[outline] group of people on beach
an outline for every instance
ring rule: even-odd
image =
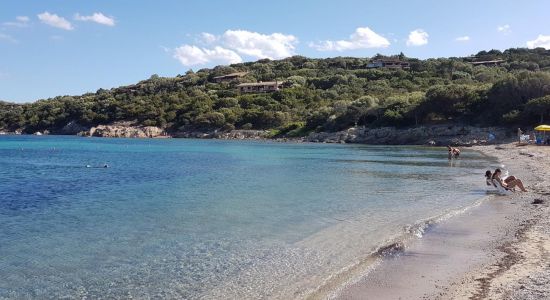
[[[502,176],[502,170],[498,168],[493,172],[487,170],[485,174],[487,186],[493,186],[498,187],[495,185],[499,184],[503,188],[510,191],[514,191],[517,186],[521,191],[525,192],[527,191],[524,186],[522,181],[514,176]],[[454,158],[458,158],[460,154],[460,150],[458,148],[447,145],[448,153],[448,159],[450,160]]]
[[[487,170],[485,174],[487,186],[493,186],[497,187],[496,185],[498,184],[504,188],[505,190],[514,191],[517,186],[522,192],[527,192],[524,186],[522,181],[514,176],[505,176],[501,177],[502,173],[501,169],[497,168],[492,174],[490,170]]]
[[[550,136],[544,140],[544,136],[540,135],[536,135],[534,131],[528,134],[523,134],[525,133],[519,127],[517,130],[518,141],[518,145],[534,144],[543,145],[550,145]]]

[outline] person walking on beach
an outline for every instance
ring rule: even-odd
[[[514,189],[516,186],[520,188],[521,191],[526,192],[528,191],[524,188],[522,181],[514,176],[508,176],[503,179],[499,176],[503,173],[502,172],[498,167],[494,172],[492,176],[493,181],[495,178],[504,188],[509,189]]]
[[[517,132],[518,138],[518,144],[521,144],[521,138],[523,133],[521,129],[522,128],[518,128]]]

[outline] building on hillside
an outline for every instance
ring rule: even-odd
[[[228,74],[226,75],[213,77],[214,82],[218,83],[225,82],[229,82],[244,76],[248,74],[248,72],[237,72],[235,73]]]
[[[378,60],[375,60],[370,62],[367,66],[367,68],[371,69],[372,68],[378,68],[397,69],[403,69],[405,70],[410,69],[410,63],[408,62],[398,60],[386,59],[382,59]]]
[[[255,83],[244,83],[237,85],[237,89],[238,88],[240,93],[264,93],[277,91],[281,88],[282,84],[282,82],[275,81],[267,82],[260,82],[262,81]]]
[[[469,62],[473,65],[476,66],[480,65],[489,66],[498,66],[502,63],[506,61],[505,60],[499,59],[496,60],[482,61]]]

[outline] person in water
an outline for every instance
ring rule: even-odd
[[[457,148],[452,147],[449,145],[447,146],[448,152],[448,159],[457,158],[458,158],[460,154],[460,150]]]
[[[498,168],[497,168],[492,175],[491,178],[494,182],[495,179],[505,188],[510,190],[515,188],[516,187],[520,188],[521,191],[526,192],[528,191],[524,188],[522,181],[514,176],[508,176],[504,178],[501,178],[502,171]],[[487,171],[486,173],[486,177],[488,175]],[[489,173],[490,175],[490,171],[488,171]]]

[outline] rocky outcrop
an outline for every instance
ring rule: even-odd
[[[238,140],[250,139],[259,140],[268,138],[268,131],[260,130],[241,130],[221,131],[216,131],[205,132],[191,131],[180,131],[173,134],[174,137],[183,138],[201,138],[210,139],[240,139]]]
[[[110,125],[98,125],[97,127],[93,127],[87,131],[79,134],[85,136],[103,137],[142,138],[168,137],[165,131],[159,127],[151,126],[133,126],[126,124],[114,124]]]
[[[372,128],[360,127],[353,127],[343,131],[328,133],[324,132],[318,133],[313,133],[306,137],[304,141],[315,142],[338,143],[390,144],[398,145],[413,144],[444,145],[452,145],[463,146],[485,144],[499,140],[503,140],[506,136],[506,130],[502,128],[491,127],[485,128],[449,125],[449,126],[438,125],[436,126],[422,126],[403,129],[399,129],[392,127]]]
[[[404,128],[385,127],[379,128],[353,127],[343,131],[335,132],[326,132],[312,133],[302,138],[289,138],[288,140],[296,141],[332,143],[354,143],[380,145],[431,145],[435,146],[448,145],[462,146],[481,145],[503,141],[507,138],[506,133],[511,133],[506,128],[492,127],[483,128],[468,126],[444,125],[435,125]],[[106,125],[99,125],[79,134],[85,136],[108,137],[143,138],[176,137],[183,138],[222,139],[255,140],[271,139],[270,131],[260,130],[198,131],[181,129],[169,134],[161,128],[152,126],[141,126],[128,122]],[[284,137],[279,141],[288,141]]]
[[[56,133],[64,135],[74,135],[79,133],[80,132],[87,131],[91,128],[81,125],[75,121],[72,121],[68,123],[57,132],[54,133]]]

